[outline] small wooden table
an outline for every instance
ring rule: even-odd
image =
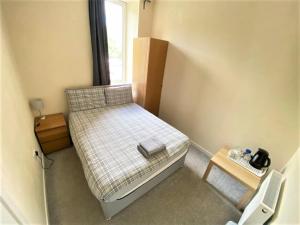
[[[42,149],[44,154],[49,154],[55,151],[57,151],[61,149],[69,147],[71,142],[70,140],[69,133],[65,119],[63,113],[60,113],[56,114],[46,115],[45,119],[41,119],[38,117],[35,118],[35,132]]]
[[[213,165],[217,166],[218,167],[229,174],[231,176],[238,180],[244,184],[248,187],[248,190],[241,199],[239,203],[235,206],[239,209],[240,209],[244,208],[246,204],[250,199],[256,191],[259,186],[261,181],[261,177],[259,177],[249,171],[243,167],[239,165],[227,157],[228,153],[228,149],[222,148],[224,149],[219,150],[211,159],[203,177],[203,181],[204,179],[206,181],[209,174]]]

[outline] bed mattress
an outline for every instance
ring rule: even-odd
[[[182,155],[186,153],[189,145],[189,141],[188,137],[134,103],[119,105],[69,113],[69,119],[70,132],[76,150],[81,161],[86,179],[93,194],[100,200],[110,201],[118,198],[129,192],[175,161]],[[137,149],[137,144],[143,140],[153,136],[159,138],[166,146],[166,150],[159,153],[148,159],[144,158],[142,154]]]

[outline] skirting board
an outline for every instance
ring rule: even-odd
[[[43,187],[44,201],[45,207],[44,205],[45,210],[46,222],[47,225],[50,225],[49,216],[48,204],[47,197],[47,193],[46,178],[45,169],[41,169],[43,170],[43,175],[42,173],[43,179],[42,177],[43,181]],[[45,158],[43,154],[42,155],[42,164],[44,168],[45,166]]]
[[[194,141],[192,140],[190,140],[192,147],[193,147],[198,150],[202,152],[210,158],[212,158],[213,154],[209,151],[198,144]]]

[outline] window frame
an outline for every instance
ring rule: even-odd
[[[127,73],[126,75],[127,67],[127,56],[126,58],[127,50],[127,44],[126,46],[127,40],[127,4],[125,1],[119,0],[105,0],[105,2],[110,2],[121,6],[122,8],[122,49],[122,79],[120,80],[111,80],[112,85],[113,84],[117,84],[126,83],[127,81]]]

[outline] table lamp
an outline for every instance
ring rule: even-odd
[[[39,119],[43,119],[41,120],[45,119],[45,116],[42,116],[41,111],[44,107],[44,104],[42,99],[38,98],[34,99],[31,99],[30,101],[30,105],[32,109],[32,110],[40,112],[39,113]]]

